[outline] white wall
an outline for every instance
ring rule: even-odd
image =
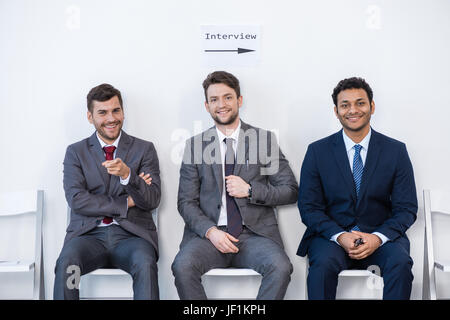
[[[66,205],[62,185],[62,162],[67,145],[91,135],[93,129],[86,119],[85,97],[90,88],[106,81],[123,91],[126,120],[125,129],[128,133],[154,142],[159,154],[163,193],[160,209],[160,257],[159,265],[160,293],[162,299],[178,299],[170,266],[178,250],[184,224],[176,209],[179,167],[170,157],[182,139],[173,140],[172,135],[182,128],[193,134],[195,121],[201,121],[203,130],[213,124],[204,108],[201,82],[212,70],[227,69],[241,80],[244,105],[240,114],[244,120],[258,127],[279,130],[280,143],[298,180],[302,161],[308,144],[338,130],[340,126],[333,114],[331,92],[339,80],[353,75],[365,77],[372,87],[377,108],[372,123],[374,129],[405,142],[414,166],[419,202],[422,208],[422,188],[439,191],[432,200],[437,208],[450,210],[448,199],[450,175],[448,168],[450,103],[448,95],[450,84],[450,2],[446,0],[424,1],[351,0],[295,1],[236,1],[193,0],[189,1],[23,1],[0,0],[0,158],[1,178],[0,191],[39,188],[45,190],[44,244],[46,299],[52,299],[55,262],[62,247],[66,222]],[[260,24],[262,33],[261,62],[257,67],[228,68],[219,65],[215,68],[202,67],[201,56],[200,27],[204,24]],[[287,252],[294,266],[294,271],[286,299],[304,299],[304,260],[294,254],[305,229],[295,204],[279,209],[279,221]],[[409,232],[414,268],[413,299],[421,299],[423,246],[423,220],[421,207],[418,219]],[[440,277],[439,293],[450,297],[450,277]],[[79,29],[70,8],[80,9]],[[19,295],[19,288],[15,287],[1,296]],[[380,14],[378,21],[373,15],[373,4]]]

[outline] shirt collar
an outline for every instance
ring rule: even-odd
[[[116,146],[114,147],[118,148],[119,141],[121,137],[121,132],[123,131],[120,131],[120,133],[118,137],[113,143],[114,144],[109,144],[109,145],[104,142],[99,136],[98,132],[96,132],[96,135],[102,148],[106,146]]]
[[[227,136],[222,133],[216,126],[217,136],[218,134],[219,141],[223,141],[226,138],[232,138],[236,143],[238,140],[239,134],[241,126],[241,121],[239,121],[239,125],[238,126],[233,132],[230,136]]]
[[[344,130],[342,130],[344,143],[346,148],[347,153],[357,144],[351,140],[346,134]],[[357,143],[362,146],[362,149],[368,150],[368,147],[371,135],[371,128],[369,128],[369,132],[368,133],[360,143]]]

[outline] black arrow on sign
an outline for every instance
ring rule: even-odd
[[[236,50],[205,50],[205,52],[237,52],[238,54],[250,52],[254,51],[256,50],[247,49],[243,48],[239,48]]]

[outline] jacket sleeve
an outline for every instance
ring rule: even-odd
[[[124,186],[125,190],[133,199],[137,207],[141,208],[142,210],[149,211],[158,207],[160,202],[161,194],[161,184],[159,164],[157,153],[153,143],[149,142],[148,144],[142,160],[138,169],[130,168],[130,179],[128,184]],[[135,172],[149,174],[152,179],[151,184],[147,185],[143,179],[138,176]]]
[[[207,230],[217,224],[206,215],[200,207],[200,188],[201,182],[198,170],[198,166],[193,162],[191,150],[191,140],[188,140],[185,147],[182,165],[180,169],[180,176],[178,194],[178,210],[189,229],[196,233],[199,237],[204,238]]]
[[[302,221],[311,231],[314,234],[318,234],[327,239],[331,239],[332,236],[340,232],[346,231],[342,228],[326,214],[326,203],[324,198],[323,189],[321,182],[320,175],[318,171],[313,147],[309,145],[301,168],[298,205]]]
[[[107,216],[112,217],[116,215],[126,216],[127,212],[127,195],[115,196],[116,197],[100,194],[92,194],[87,188],[86,180],[78,157],[73,147],[69,146],[66,151],[65,158],[63,163],[64,167],[63,182],[64,189],[67,202],[72,210],[73,210],[78,214],[95,217]]]
[[[268,178],[267,183],[263,183],[256,181],[250,181],[252,188],[252,196],[250,200],[251,204],[270,206],[275,206],[295,203],[297,201],[298,191],[298,187],[297,182],[288,162],[278,145],[276,138],[273,133],[270,133],[268,143],[272,152],[271,153],[271,160],[267,167],[260,168],[267,174]]]
[[[399,155],[397,159],[396,168],[391,195],[392,211],[392,216],[388,219],[378,228],[374,231],[381,233],[393,241],[399,237],[404,235],[407,230],[416,220],[418,207],[417,198],[413,168],[407,152],[405,144],[401,144]]]

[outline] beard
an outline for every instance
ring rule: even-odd
[[[231,114],[227,120],[222,121],[216,114],[212,115],[211,115],[213,119],[217,124],[222,125],[227,125],[231,124],[236,121],[237,118],[239,114],[240,113],[236,112],[232,114]]]
[[[98,133],[101,137],[108,141],[114,141],[119,137],[121,130],[122,126],[122,122],[118,121],[114,123],[117,125],[117,131],[115,134],[114,132],[109,134],[105,131],[104,126],[106,126],[107,125],[100,124],[95,126]],[[106,124],[109,125],[110,123]]]

